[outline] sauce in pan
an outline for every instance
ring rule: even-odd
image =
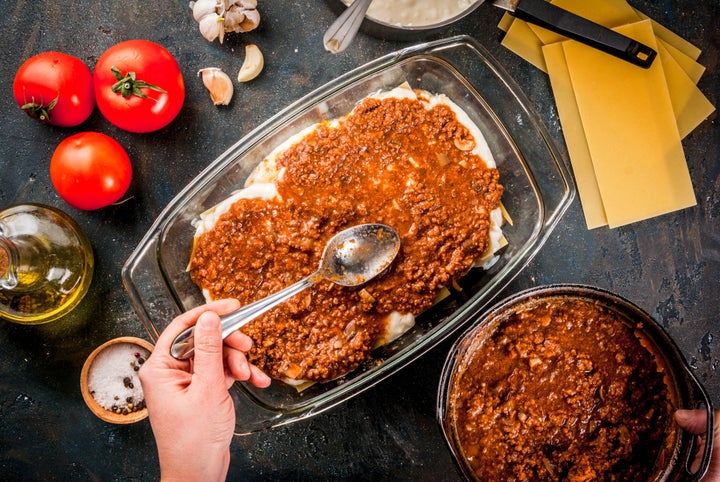
[[[472,343],[470,361],[458,365],[450,387],[449,405],[462,455],[478,480],[558,481],[601,481],[647,480],[661,451],[673,408],[664,378],[664,371],[640,334],[610,310],[587,300],[570,298],[548,298],[528,301],[496,322],[491,322]]]

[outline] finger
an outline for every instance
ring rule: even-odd
[[[194,325],[199,316],[203,313],[209,311],[213,311],[221,315],[236,310],[240,305],[239,301],[234,299],[223,299],[199,306],[184,313],[176,317],[164,330],[161,334],[156,343],[156,348],[164,352],[168,352],[172,343],[179,334],[188,328]]]
[[[226,355],[226,363],[228,372],[233,381],[245,381],[249,380],[251,373],[250,365],[243,352],[234,349],[230,349],[226,347],[225,351]]]
[[[247,335],[239,331],[233,331],[225,340],[225,344],[230,347],[237,350],[244,352],[248,351],[252,348],[253,344],[253,340]]]
[[[714,409],[714,422],[713,437],[714,439],[712,448],[711,461],[710,466],[703,480],[712,481],[720,480],[720,464],[714,463],[720,459],[720,409]]]
[[[223,299],[214,301],[208,304],[208,306],[212,306],[212,309],[221,316],[235,311],[241,307],[241,303],[236,299],[232,298]]]
[[[271,378],[254,365],[250,364],[251,375],[249,381],[250,383],[259,388],[264,388],[268,387],[271,383]]]
[[[675,412],[675,419],[682,428],[692,434],[699,436],[697,442],[697,453],[691,465],[691,470],[694,472],[698,470],[703,456],[703,448],[706,444],[707,430],[707,412],[703,409],[680,409]],[[713,432],[714,442],[712,448],[711,460],[717,460],[720,455],[720,425],[717,418],[720,411],[716,410],[714,413],[716,417]],[[710,481],[720,480],[720,465],[715,465],[711,463],[703,479]]]
[[[211,311],[207,311],[200,314],[195,325],[194,339],[193,382],[208,387],[224,386],[225,376],[223,364],[223,342],[221,334],[220,319],[216,312]]]
[[[236,353],[232,355],[236,359],[232,360],[226,359],[227,363],[225,381],[228,389],[237,381],[247,381],[258,388],[266,388],[271,384],[272,379],[258,368],[247,361],[242,353]]]
[[[706,432],[707,416],[705,410],[697,409],[678,409],[675,413],[675,418],[680,427],[694,435],[699,435]]]

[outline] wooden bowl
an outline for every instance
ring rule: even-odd
[[[107,422],[117,424],[129,424],[145,419],[148,415],[147,408],[145,408],[125,414],[115,412],[102,406],[94,397],[89,387],[89,378],[90,370],[99,354],[109,347],[123,343],[133,345],[151,352],[154,346],[149,342],[143,339],[134,337],[120,337],[108,341],[98,347],[89,355],[84,364],[81,372],[80,381],[81,392],[84,400],[90,410],[99,418]]]

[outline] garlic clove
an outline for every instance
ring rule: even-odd
[[[233,83],[229,76],[220,69],[215,67],[211,67],[199,70],[197,75],[201,76],[204,85],[209,92],[212,100],[215,105],[228,105],[232,98],[234,90]]]
[[[245,20],[246,16],[244,12],[231,7],[226,13],[224,17],[224,28],[226,32],[241,32],[240,27],[241,23]]]
[[[260,22],[260,13],[256,10],[245,10],[245,18],[238,24],[239,32],[248,32],[257,28]]]
[[[216,9],[216,4],[215,0],[198,0],[191,3],[192,10],[194,19],[199,22],[206,16],[214,14],[217,14]]]
[[[224,29],[221,17],[214,13],[204,16],[199,22],[199,29],[203,37],[211,42],[213,41],[224,33]]]
[[[245,47],[246,56],[238,74],[237,80],[240,82],[246,82],[251,80],[258,76],[264,67],[264,58],[262,53],[256,44],[250,44]]]

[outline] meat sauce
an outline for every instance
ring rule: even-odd
[[[662,449],[672,409],[663,369],[645,345],[642,336],[614,313],[591,301],[569,298],[531,300],[482,332],[471,348],[473,354],[452,382],[449,402],[460,447],[468,465],[478,480],[555,481],[610,481],[647,480]]]
[[[440,289],[465,274],[489,245],[490,212],[499,206],[502,190],[497,169],[489,168],[481,157],[470,152],[476,141],[448,106],[440,104],[429,109],[416,100],[391,98],[379,99],[367,98],[336,124],[324,123],[280,155],[276,161],[280,175],[276,183],[279,196],[270,200],[241,199],[219,218],[215,226],[196,241],[190,264],[191,278],[215,299],[233,297],[246,304],[271,294],[312,273],[317,268],[325,243],[336,233],[354,224],[377,222],[393,226],[400,234],[402,246],[396,260],[385,273],[361,287],[349,288],[322,281],[242,329],[255,341],[248,355],[250,361],[274,377],[319,381],[333,379],[353,369],[365,360],[382,335],[390,312],[419,314],[431,306]]]

